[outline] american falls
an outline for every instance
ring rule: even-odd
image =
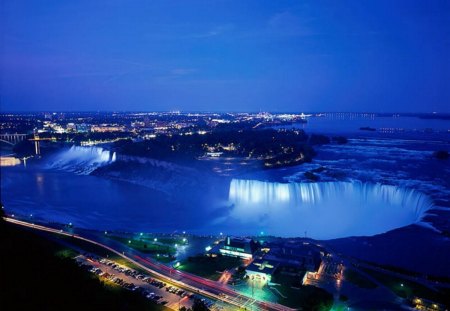
[[[47,168],[67,171],[79,174],[89,174],[97,168],[113,162],[116,160],[116,153],[99,147],[89,147],[73,146],[70,148],[62,151],[52,158],[47,165]]]

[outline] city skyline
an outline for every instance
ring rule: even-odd
[[[3,48],[0,52],[0,85],[2,90],[1,111],[98,111],[260,111],[283,112],[299,111],[410,112],[449,112],[450,90],[445,86],[450,77],[450,44],[449,39],[450,19],[446,18],[450,10],[448,1],[401,1],[393,3],[381,1],[367,2],[351,1],[345,3],[307,1],[299,3],[294,1],[275,2],[171,2],[80,2],[74,3],[5,1],[1,20]]]

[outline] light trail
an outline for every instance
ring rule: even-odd
[[[224,285],[211,280],[205,279],[192,274],[180,271],[151,260],[134,255],[135,259],[128,256],[123,252],[118,251],[109,246],[84,237],[78,234],[67,233],[60,229],[60,230],[40,225],[34,224],[8,217],[4,217],[5,221],[30,228],[60,235],[74,238],[99,246],[125,259],[167,283],[174,285],[189,291],[217,301],[225,302],[231,306],[241,309],[254,305],[260,310],[279,311],[294,311],[294,309],[275,303],[267,302],[254,299],[243,295]],[[195,286],[170,277],[174,273],[178,276],[186,279],[195,284]],[[216,291],[227,296],[225,297],[215,293]],[[160,271],[157,271],[149,268],[149,266]]]

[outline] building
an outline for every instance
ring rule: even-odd
[[[220,243],[218,249],[220,254],[227,256],[236,257],[246,259],[252,259],[255,252],[258,248],[258,243],[253,240],[249,238],[232,237],[228,236],[225,240]]]
[[[269,249],[268,253],[264,257],[264,259],[274,263],[278,263],[281,267],[288,267],[300,269],[310,271],[317,271],[321,263],[321,256],[319,251],[312,245],[308,243],[295,243],[286,242],[282,243],[268,243],[265,247]]]
[[[80,133],[85,133],[90,132],[91,128],[91,126],[87,124],[83,123],[79,124],[77,124],[76,127],[76,131]]]
[[[209,157],[219,157],[224,153],[222,152],[208,152],[205,154]]]
[[[66,130],[67,128],[67,132],[76,132],[76,127],[75,123],[67,123]]]
[[[92,126],[91,129],[92,132],[99,132],[103,133],[108,132],[122,132],[125,130],[123,126],[111,125],[95,125],[97,126]]]
[[[264,259],[255,259],[250,265],[246,267],[246,274],[252,282],[253,281],[257,281],[265,284],[271,282],[271,278],[273,273],[274,273],[278,266],[278,265],[279,264],[270,262]]]

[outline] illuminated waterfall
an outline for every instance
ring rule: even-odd
[[[59,153],[51,160],[47,166],[47,168],[62,170],[73,172],[80,174],[89,174],[97,168],[113,162],[116,160],[116,153],[99,147],[88,147],[72,146],[72,147]]]
[[[233,215],[237,220],[243,223],[257,222],[256,226],[264,228],[272,234],[284,236],[302,236],[306,233],[310,237],[321,239],[335,238],[358,235],[373,235],[408,225],[421,222],[426,213],[433,205],[431,200],[425,195],[412,189],[399,188],[394,186],[356,182],[291,183],[266,182],[253,180],[241,180],[233,179],[230,184],[229,195],[229,201],[234,204]]]

